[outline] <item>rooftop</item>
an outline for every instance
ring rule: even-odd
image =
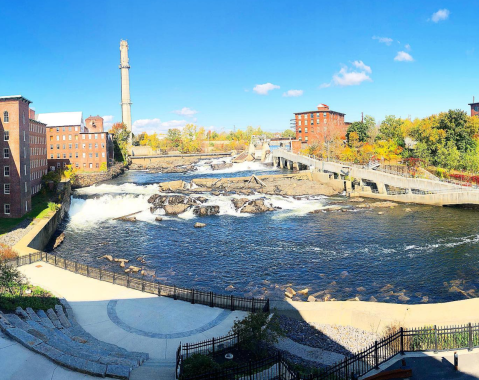
[[[83,117],[82,112],[61,112],[57,113],[48,113],[38,114],[35,119],[45,124],[49,127],[72,126],[83,126]]]
[[[25,101],[29,104],[32,103],[31,101],[21,95],[11,95],[9,96],[0,96],[0,101],[6,101],[17,100],[21,100]]]

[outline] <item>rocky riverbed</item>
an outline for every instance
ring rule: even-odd
[[[304,345],[329,351],[349,356],[370,346],[381,337],[374,332],[369,332],[349,326],[332,325],[313,323],[309,323],[303,320],[287,317],[283,315],[277,315],[279,323],[286,336],[296,342]]]
[[[147,172],[152,174],[163,173],[183,173],[194,172],[197,168],[196,164],[203,160],[203,166],[207,166],[214,171],[227,169],[232,167],[234,165],[226,160],[215,161],[215,162],[193,157],[174,157],[170,158],[166,158],[159,161],[151,162],[147,164],[139,164],[133,163],[129,165],[130,170],[147,170]]]

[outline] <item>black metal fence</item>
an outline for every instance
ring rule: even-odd
[[[374,369],[378,369],[380,365],[396,356],[407,352],[428,351],[436,352],[449,350],[466,349],[472,350],[479,347],[479,324],[470,324],[445,327],[434,326],[421,328],[402,329],[382,339],[364,350],[341,361],[325,369],[317,369],[314,374],[306,376],[294,371],[280,356],[272,356],[266,360],[271,366],[263,375],[274,375],[281,379],[288,380],[292,379],[299,380],[343,380],[356,379]],[[212,340],[180,346],[177,352],[177,376],[181,376],[182,370],[182,360],[186,358],[186,346],[190,356],[197,353],[206,354],[212,353]],[[184,375],[182,380],[199,380],[230,379],[249,376],[248,368],[244,366],[235,367],[230,371],[218,371],[185,378]],[[217,338],[214,342],[226,341],[231,345],[227,347],[232,347],[239,339],[233,335]],[[257,368],[265,365],[263,361],[251,363],[252,368]],[[272,363],[267,360],[276,357],[276,362]],[[260,377],[264,379],[273,379],[273,377]]]
[[[9,262],[12,265],[18,266],[30,264],[39,261],[43,261],[72,272],[102,281],[108,282],[145,292],[175,299],[189,302],[193,304],[199,304],[231,310],[238,310],[250,312],[269,312],[270,308],[269,299],[248,298],[231,295],[223,295],[210,292],[178,287],[174,285],[167,285],[154,281],[145,280],[141,275],[136,276],[132,274],[121,274],[113,272],[100,268],[91,266],[74,261],[59,257],[56,255],[38,251],[28,255],[20,256],[16,259]]]

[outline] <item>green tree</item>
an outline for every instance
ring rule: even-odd
[[[125,124],[117,122],[113,125],[109,132],[113,135],[114,150],[115,160],[122,162],[126,161],[128,153],[128,148],[129,132]]]
[[[288,129],[283,132],[282,133],[282,137],[285,138],[294,138],[296,137],[296,133],[295,131],[291,129]]]
[[[167,132],[166,140],[168,141],[169,146],[174,147],[172,148],[177,148],[180,146],[181,142],[181,132],[180,130],[175,128],[176,129],[169,129]]]
[[[348,144],[352,144],[351,143],[350,139],[351,133],[356,133],[359,142],[364,142],[368,141],[369,137],[369,126],[364,122],[353,122],[348,128],[346,133],[346,137]]]
[[[403,122],[401,118],[397,118],[393,115],[388,115],[381,123],[379,128],[379,132],[376,138],[376,141],[385,140],[385,141],[392,140],[399,146],[404,147],[404,137],[403,132],[401,127]]]
[[[438,128],[444,130],[446,133],[446,142],[452,142],[460,152],[465,152],[475,150],[476,146],[476,142],[473,138],[474,134],[478,132],[470,129],[475,125],[468,122],[468,116],[465,111],[459,110],[450,110],[446,113],[441,113],[439,116],[439,121]]]

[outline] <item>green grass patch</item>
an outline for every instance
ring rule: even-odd
[[[27,285],[15,286],[13,295],[7,292],[0,293],[0,309],[4,312],[12,312],[18,307],[22,307],[23,309],[30,307],[35,310],[46,310],[50,308],[54,308],[59,302],[58,298],[54,296],[49,292],[37,286]]]
[[[48,194],[42,194],[40,193],[32,197],[32,209],[26,214],[20,218],[0,218],[0,235],[7,233],[14,229],[19,223],[28,218],[32,219],[48,217],[52,211],[51,211],[48,205],[50,200]]]

